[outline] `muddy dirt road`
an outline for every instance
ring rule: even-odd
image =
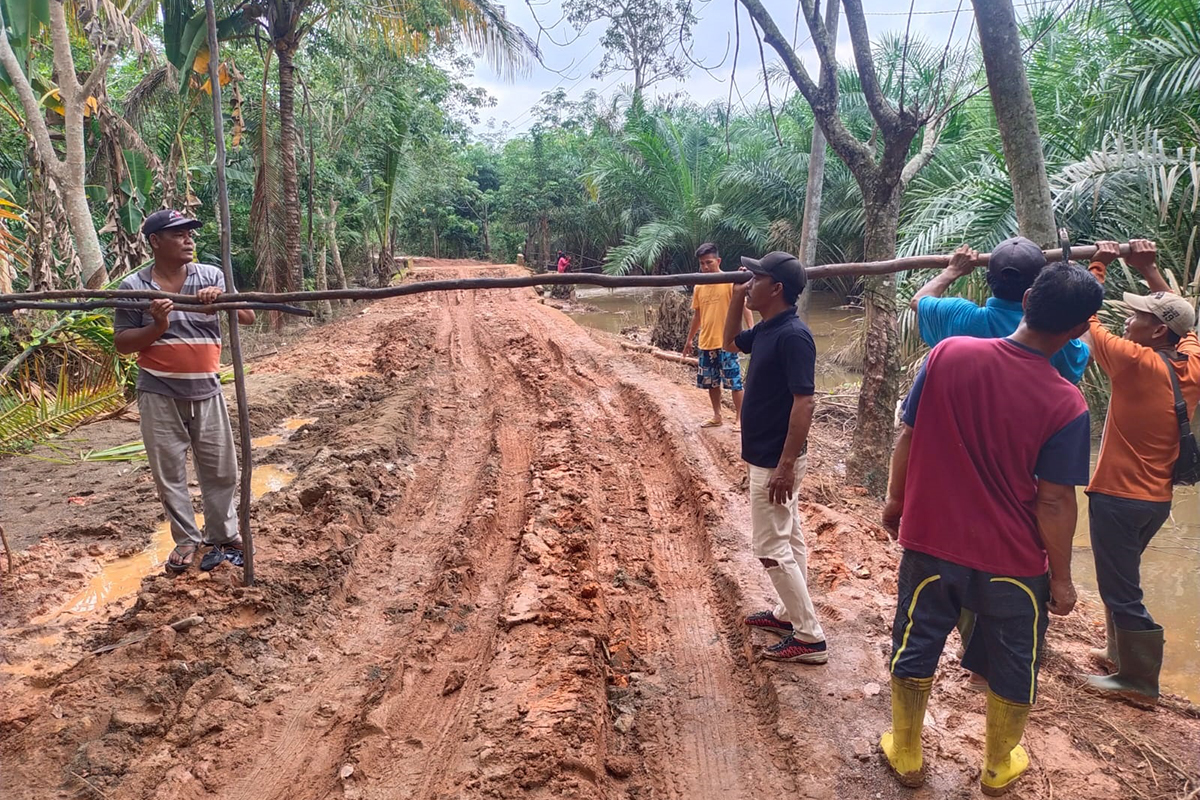
[[[708,405],[681,368],[622,351],[604,334],[587,332],[527,290],[490,293],[446,293],[378,303],[304,335],[298,343],[256,363],[250,382],[258,459],[288,472],[255,506],[260,585],[244,589],[228,564],[210,574],[146,577],[131,595],[85,614],[57,614],[118,553],[149,542],[157,508],[142,471],[58,469],[61,496],[87,480],[87,525],[74,505],[19,501],[35,484],[44,495],[50,478],[3,488],[6,529],[26,529],[15,575],[3,574],[4,663],[0,676],[0,744],[5,798],[313,800],[328,798],[712,798],[957,798],[974,796],[983,737],[983,704],[947,654],[935,689],[926,737],[930,784],[916,793],[897,788],[873,754],[890,714],[885,666],[898,553],[875,524],[877,506],[837,478],[845,450],[839,426],[816,429],[804,495],[813,585],[830,635],[831,663],[820,668],[759,661],[759,641],[738,623],[770,596],[769,582],[749,553],[743,474],[732,429],[698,430]],[[1183,797],[1200,782],[1200,713],[1173,698],[1153,712],[1104,703],[1074,691],[1085,647],[1098,641],[1093,605],[1052,629],[1042,694],[1027,739],[1035,764],[1016,797]],[[497,271],[504,268],[452,263],[417,268],[414,278]],[[165,625],[195,613],[205,621],[178,634]],[[106,421],[76,435],[122,437]],[[146,636],[98,656],[91,649]]]

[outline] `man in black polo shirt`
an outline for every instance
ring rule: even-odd
[[[807,590],[806,552],[797,505],[798,490],[806,469],[807,439],[814,408],[816,346],[809,328],[797,317],[795,304],[806,283],[804,268],[793,255],[775,251],[758,260],[742,257],[743,268],[753,273],[752,280],[735,286],[724,329],[724,350],[751,354],[743,404],[742,425],[742,458],[748,463],[754,553],[766,569],[781,601],[775,608],[750,615],[745,624],[781,636],[783,641],[764,649],[764,656],[773,660],[818,664],[827,663],[825,637]],[[759,312],[763,321],[748,330],[742,331],[743,312],[746,307]]]

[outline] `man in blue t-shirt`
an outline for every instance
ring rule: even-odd
[[[1042,249],[1029,239],[1019,236],[1005,240],[994,248],[988,263],[987,281],[993,294],[982,308],[966,298],[941,297],[954,281],[973,272],[978,253],[965,245],[956,250],[946,268],[922,287],[912,298],[910,306],[917,315],[920,336],[927,346],[932,347],[951,336],[968,336],[976,338],[1000,338],[1012,335],[1023,318],[1022,298],[1047,263]],[[1089,360],[1089,349],[1082,341],[1072,340],[1050,360],[1059,374],[1074,384],[1079,384]]]

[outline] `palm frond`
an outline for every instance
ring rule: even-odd
[[[102,324],[107,327],[107,337],[80,335],[78,330],[68,328],[50,343],[39,348],[33,357],[25,362],[16,376],[0,387],[0,453],[16,452],[72,429],[98,415],[113,411],[125,405],[126,366],[112,348],[112,324],[105,318]],[[84,330],[90,325],[85,319]]]
[[[142,19],[132,20],[126,14],[126,9],[119,6],[112,0],[76,0],[76,2],[67,4],[68,9],[73,10],[79,23],[95,41],[102,41],[116,34],[128,41],[138,55],[156,60],[158,54],[151,39],[138,26],[153,22],[158,8],[151,3]],[[96,25],[97,22],[103,22],[103,27]]]

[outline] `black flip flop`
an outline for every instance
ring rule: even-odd
[[[178,574],[185,572],[190,568],[193,563],[198,550],[198,546],[191,544],[177,545],[171,552],[165,564],[166,570],[173,573]],[[177,554],[181,555],[181,560],[178,564],[172,563],[171,558]],[[180,548],[191,548],[190,552],[183,558]]]

